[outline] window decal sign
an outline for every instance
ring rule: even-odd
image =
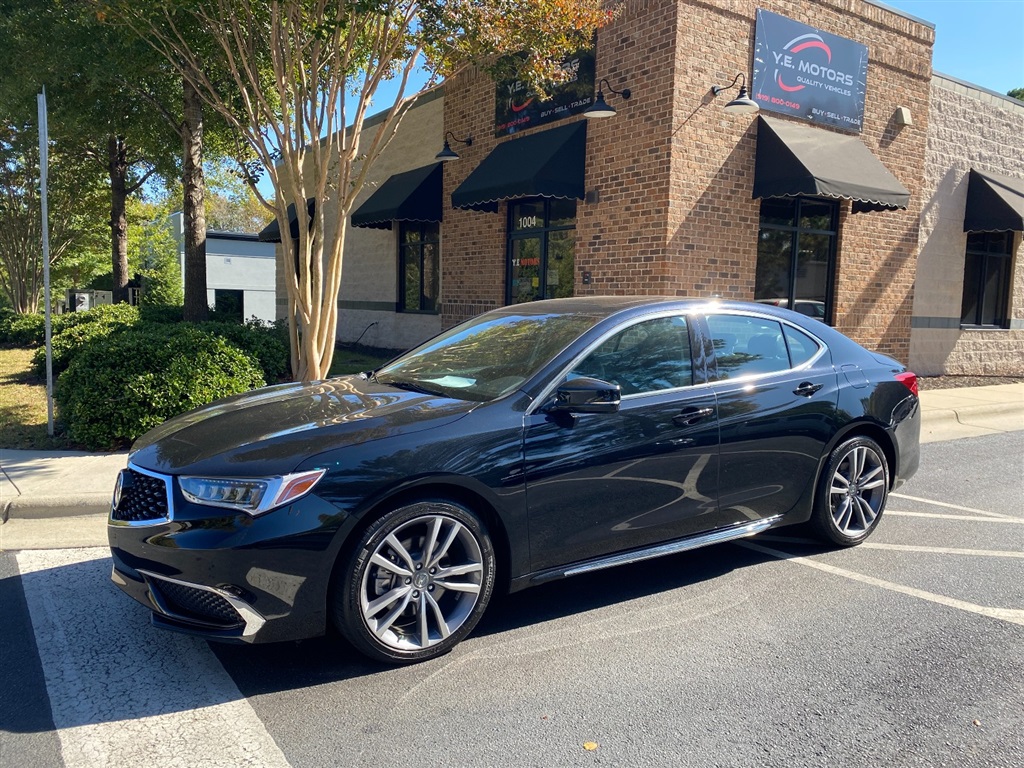
[[[822,31],[769,11],[757,9],[752,97],[763,109],[793,116],[855,133],[862,132],[866,89],[868,50],[865,45]]]
[[[561,66],[568,76],[566,81],[549,88],[547,97],[543,98],[524,82],[515,78],[499,81],[496,90],[495,134],[499,137],[516,133],[532,127],[549,123],[582,112],[594,101],[595,63],[594,49],[579,52],[566,58]]]

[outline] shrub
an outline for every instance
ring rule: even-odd
[[[45,343],[45,324],[44,315],[40,313],[6,315],[0,319],[0,343],[24,347],[39,345]]]
[[[53,321],[51,342],[53,374],[57,376],[67,368],[74,355],[88,342],[109,335],[112,331],[136,324],[140,318],[136,308],[125,304],[99,306],[89,310],[56,316]],[[41,346],[35,350],[32,364],[34,373],[40,377],[45,375],[45,347]]]
[[[183,321],[183,306],[179,305],[154,304],[150,305],[144,305],[139,307],[140,318],[144,322],[148,322],[168,324],[173,323],[179,323]]]
[[[264,384],[258,368],[246,354],[223,338],[190,325],[172,326],[148,324],[123,329],[90,343],[76,355],[58,381],[56,398],[60,414],[72,439],[90,449],[106,449],[129,443],[168,418],[229,395],[246,391]]]
[[[268,324],[254,318],[240,325],[236,323],[214,322],[201,323],[197,327],[223,337],[250,355],[262,368],[265,380],[269,383],[276,382],[288,373],[290,362],[290,348],[287,327],[284,323]]]

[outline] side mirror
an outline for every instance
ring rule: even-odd
[[[592,378],[580,377],[566,382],[557,388],[553,405],[551,410],[572,413],[614,413],[618,411],[621,399],[620,386]]]

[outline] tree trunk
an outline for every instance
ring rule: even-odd
[[[113,302],[118,303],[128,302],[128,293],[127,220],[126,213],[128,168],[126,146],[123,138],[111,135],[108,139],[108,167],[111,184],[111,217],[110,221],[112,250]]]
[[[203,136],[203,120],[202,103],[199,95],[187,78],[183,78],[183,107],[184,119],[181,125],[181,134],[183,142],[183,191],[184,289],[184,320],[194,322],[207,320],[209,311],[207,288],[206,241],[206,225],[204,205],[205,182],[202,164]]]

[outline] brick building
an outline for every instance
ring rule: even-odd
[[[376,186],[367,189],[354,215],[344,259],[339,339],[404,348],[477,313],[509,303],[551,296],[598,294],[695,295],[773,301],[816,315],[871,348],[909,361],[922,214],[931,195],[927,174],[934,27],[870,0],[624,0],[621,13],[598,34],[594,49],[568,61],[578,72],[562,101],[544,101],[478,70],[464,72],[412,109],[374,172]],[[617,112],[607,119],[587,119],[583,113],[598,91]],[[725,109],[739,94],[737,75],[761,111]],[[459,159],[433,167],[442,139],[450,139]],[[418,211],[414,200],[439,193],[440,210]],[[715,94],[711,86],[734,86]]]

